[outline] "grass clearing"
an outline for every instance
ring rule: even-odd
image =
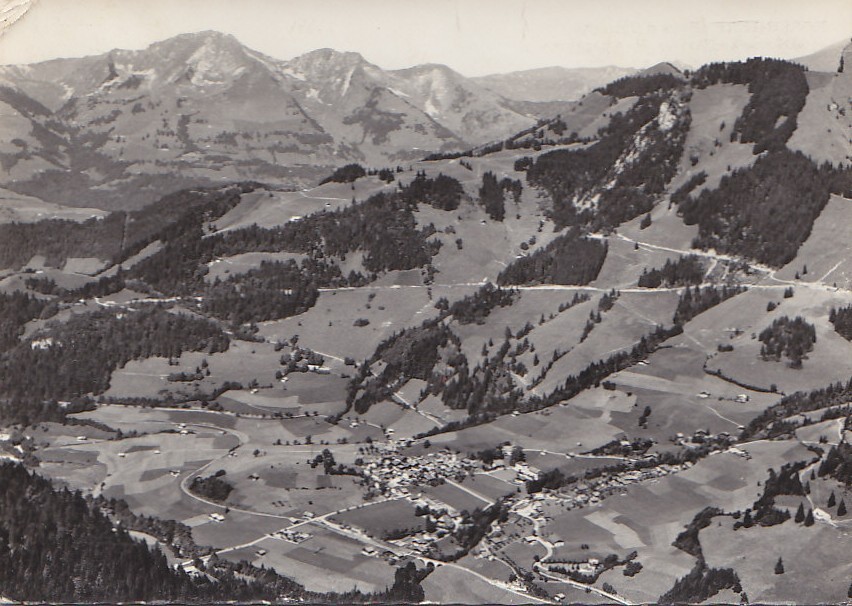
[[[491,584],[472,573],[454,566],[444,565],[439,567],[424,580],[421,585],[424,589],[426,601],[438,603],[477,604],[504,604],[513,605],[530,603],[530,599],[517,594],[505,588],[496,586]]]
[[[309,591],[332,592],[348,592],[355,587],[363,592],[380,591],[393,584],[395,568],[380,558],[361,554],[362,544],[354,540],[317,526],[312,525],[303,529],[313,535],[307,540],[298,544],[271,538],[263,540],[249,552],[230,552],[221,556],[234,561],[247,558],[255,564],[272,568],[304,585]],[[264,556],[257,555],[257,549],[267,550]]]
[[[379,539],[383,539],[390,533],[407,529],[418,530],[424,527],[425,521],[423,516],[416,516],[414,507],[409,500],[392,500],[374,504],[369,504],[363,507],[342,513],[333,517],[331,521],[361,528],[370,536]]]

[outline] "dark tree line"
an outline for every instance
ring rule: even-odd
[[[495,308],[510,306],[518,296],[518,290],[498,288],[489,282],[472,295],[465,296],[463,299],[455,301],[452,305],[448,304],[448,312],[461,324],[484,324],[485,320]]]
[[[638,281],[638,287],[652,288],[697,285],[703,281],[705,268],[700,258],[696,255],[680,256],[676,261],[667,260],[661,269],[644,270]]]
[[[482,185],[479,190],[480,202],[491,219],[497,221],[503,221],[505,214],[505,208],[503,188],[500,185],[496,177],[492,172],[489,171],[483,174]]]
[[[608,230],[626,221],[650,212],[654,208],[655,197],[645,192],[643,188],[633,187],[618,186],[602,191],[598,201],[597,211],[589,222],[591,230]]]
[[[684,81],[673,74],[661,73],[662,74],[627,76],[623,77],[595,90],[602,94],[618,98],[623,98],[635,96],[639,97],[662,91],[669,91],[683,86]]]
[[[741,527],[749,528],[755,525],[770,526],[782,524],[792,517],[786,509],[780,509],[775,506],[775,498],[782,495],[805,496],[805,490],[799,478],[799,472],[807,465],[803,462],[784,464],[778,473],[773,469],[769,469],[769,476],[763,485],[763,493],[745,513],[742,521],[735,524],[734,529]]]
[[[188,226],[173,238],[167,239],[164,249],[134,265],[127,277],[140,279],[160,291],[168,294],[187,295],[196,293],[203,287],[202,280],[207,264],[215,258],[249,252],[287,252],[307,254],[318,261],[332,257],[343,258],[354,251],[364,251],[364,268],[370,272],[412,269],[426,265],[437,252],[441,242],[427,239],[435,232],[433,225],[418,228],[413,212],[416,206],[399,193],[379,193],[364,201],[339,210],[320,212],[275,228],[248,227],[205,237],[201,224]]]
[[[757,437],[773,437],[789,433],[798,426],[783,420],[789,417],[798,414],[844,404],[852,400],[852,380],[844,384],[839,382],[826,387],[806,392],[796,392],[786,396],[779,402],[769,407],[751,421],[742,434],[743,439]]]
[[[463,511],[461,519],[451,535],[458,545],[457,550],[450,554],[438,554],[436,558],[445,561],[451,562],[459,560],[470,552],[482,539],[489,531],[492,524],[496,522],[508,522],[508,508],[501,500],[484,508],[477,508],[472,512]]]
[[[61,267],[69,257],[95,257],[115,263],[128,258],[161,236],[168,237],[184,230],[188,225],[218,218],[239,203],[241,194],[255,189],[256,184],[247,183],[226,188],[185,190],[165,196],[156,202],[140,210],[131,212],[119,211],[111,213],[102,219],[94,218],[81,222],[53,219],[24,224],[14,223],[0,225],[0,266],[20,268],[35,255],[43,255],[48,266]]]
[[[680,297],[678,303],[673,320],[675,324],[682,325],[707,310],[740,293],[745,292],[746,288],[742,286],[730,286],[724,285],[720,287],[711,286],[703,288],[687,288]]]
[[[72,316],[64,323],[50,325],[25,342],[18,345],[0,357],[0,396],[18,401],[67,400],[90,393],[99,394],[108,389],[111,373],[131,360],[155,356],[178,357],[184,351],[222,352],[228,348],[229,340],[217,325],[207,320],[179,313],[171,313],[161,308],[150,307],[137,311],[124,311],[120,317],[113,312],[104,310]]]
[[[717,189],[702,191],[698,196],[685,198],[679,206],[679,212],[688,225],[698,224],[699,233],[692,246],[748,257],[774,267],[783,266],[794,258],[800,246],[810,234],[814,222],[828,202],[831,193],[847,193],[852,187],[852,171],[836,169],[826,164],[818,166],[799,152],[792,152],[785,149],[761,157],[750,167],[741,169],[723,177]]]
[[[593,362],[577,375],[570,375],[563,384],[543,399],[532,397],[528,403],[524,403],[524,409],[534,410],[544,407],[551,406],[559,402],[571,399],[583,391],[598,384],[612,374],[629,367],[644,359],[653,352],[666,340],[683,332],[682,326],[676,325],[670,328],[657,327],[654,332],[642,337],[638,343],[631,349],[613,354],[606,359]]]
[[[455,372],[451,378],[436,388],[440,390],[443,403],[451,409],[464,410],[472,417],[484,414],[490,415],[507,413],[518,408],[521,403],[523,393],[516,386],[509,372],[509,364],[506,359],[510,349],[510,344],[507,338],[492,356],[488,357],[471,370],[467,359],[462,353],[447,362]]]
[[[693,519],[687,526],[685,530],[678,534],[673,544],[673,546],[697,558],[703,558],[703,553],[699,537],[700,530],[708,527],[711,523],[713,518],[718,516],[723,515],[723,511],[715,507],[706,507],[693,517]]]
[[[499,274],[497,280],[500,286],[544,284],[585,285],[597,278],[606,257],[608,246],[606,242],[582,236],[577,228],[569,230],[555,239],[551,243],[529,255],[516,260]]]
[[[671,194],[670,199],[671,202],[678,205],[684,201],[696,188],[706,183],[707,173],[702,171],[690,177],[687,181]]]
[[[365,168],[359,164],[355,163],[351,163],[338,168],[329,176],[322,180],[319,184],[322,185],[330,182],[347,183],[353,182],[367,175],[367,172]]]
[[[659,597],[659,604],[675,604],[698,603],[704,602],[724,589],[730,589],[736,593],[742,592],[742,587],[739,577],[732,568],[709,568],[704,560],[700,558],[692,570],[686,575],[678,579],[670,590]]]
[[[555,490],[583,479],[587,481],[614,474],[652,468],[662,465],[680,465],[686,462],[693,463],[708,455],[712,450],[710,444],[705,444],[698,448],[692,448],[679,451],[669,451],[657,453],[652,457],[648,457],[622,462],[612,465],[590,468],[581,475],[567,475],[559,468],[555,468],[549,471],[539,473],[537,477],[526,482],[527,491],[531,494],[546,489]]]

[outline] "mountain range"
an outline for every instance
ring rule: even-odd
[[[541,117],[558,114],[570,100],[629,71],[616,68],[522,72],[499,77],[467,78],[443,65],[423,65],[401,70],[383,70],[356,53],[320,49],[283,62],[246,48],[232,36],[210,31],[176,36],[139,51],[114,50],[103,55],[0,68],[0,185],[47,201],[79,206],[114,206],[116,197],[131,208],[152,201],[156,196],[190,183],[251,179],[302,185],[313,182],[329,168],[354,161],[376,166],[403,164],[434,152],[460,151],[532,125]]]

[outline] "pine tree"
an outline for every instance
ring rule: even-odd
[[[808,527],[812,526],[815,522],[812,509],[808,509],[808,511],[804,522],[804,526]]]
[[[834,507],[836,504],[836,499],[835,494],[832,490],[832,492],[828,500],[827,505],[829,507]]]
[[[847,512],[847,508],[846,507],[845,502],[842,498],[837,509],[837,516],[840,517],[845,516]]]
[[[800,503],[800,504],[795,515],[794,521],[797,523],[801,523],[805,520],[805,515],[803,503]]]
[[[784,574],[785,571],[782,559],[780,556],[774,568],[774,573],[777,575]]]

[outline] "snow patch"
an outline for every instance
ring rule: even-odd
[[[295,79],[302,81],[306,81],[306,77],[304,73],[298,70],[296,70],[291,67],[288,67],[281,70],[282,73]]]
[[[352,76],[355,70],[354,66],[348,71],[344,81],[341,93],[341,96],[345,95],[349,88],[351,81]]]

